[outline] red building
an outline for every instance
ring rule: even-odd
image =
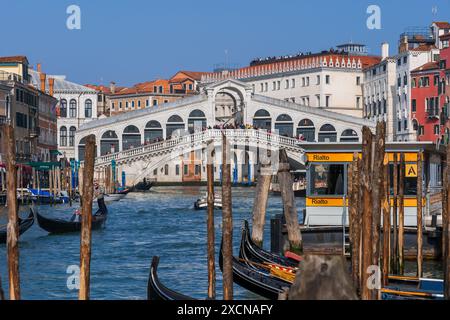
[[[441,70],[439,66],[439,62],[429,62],[411,71],[411,114],[413,121],[413,126],[417,133],[417,141],[431,141],[435,142],[440,138],[444,131],[440,117],[441,117],[442,105],[439,88],[441,80]]]

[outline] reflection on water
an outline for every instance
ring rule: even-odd
[[[109,205],[109,214],[106,229],[93,232],[91,275],[91,299],[145,299],[150,261],[153,255],[161,256],[159,271],[161,281],[172,289],[203,300],[207,295],[206,211],[195,211],[193,207],[194,201],[206,193],[206,187],[156,187],[147,194],[131,193],[123,200]],[[80,240],[77,234],[49,235],[36,224],[20,238],[20,263],[22,298],[27,299],[77,299],[77,291],[67,289],[67,268],[71,265],[78,265]],[[243,219],[251,219],[254,192],[254,188],[233,188],[234,246],[237,255]],[[281,197],[271,196],[269,202],[265,236],[265,249],[270,247],[270,217],[282,212]],[[54,217],[69,218],[74,209],[65,204],[53,207],[42,205],[39,209],[43,214]],[[6,250],[4,243],[0,247],[0,274],[3,280],[3,289],[7,292]],[[234,284],[235,299],[257,299],[259,297]],[[216,211],[216,245],[218,253],[221,237],[221,211]],[[426,275],[438,276],[441,268],[434,263],[426,262],[424,266]],[[217,297],[222,296],[221,275],[217,261]],[[415,263],[406,263],[406,270],[414,273]],[[299,211],[304,205],[304,199],[296,198]],[[5,209],[0,214],[0,225],[5,222]],[[27,208],[21,208],[21,216],[27,215]]]

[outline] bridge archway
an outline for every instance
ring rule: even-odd
[[[115,131],[111,130],[107,130],[102,136],[100,142],[100,154],[101,156],[112,153],[119,152],[119,139]]]
[[[159,122],[155,120],[150,120],[146,125],[144,131],[144,137],[145,143],[151,143],[163,139],[163,129],[160,123],[161,122]]]
[[[267,110],[263,109],[259,109],[259,110],[255,112],[253,119],[253,127],[256,129],[260,129],[271,130],[272,126],[272,119],[269,112]]]
[[[215,117],[216,121],[230,124],[234,124],[236,126],[243,124],[244,110],[245,103],[244,102],[244,93],[240,88],[229,83],[224,83],[223,86],[216,88],[214,99],[215,111]]]
[[[305,141],[310,142],[314,142],[315,140],[315,128],[314,124],[312,120],[305,118],[307,119],[302,119],[298,124],[297,132],[297,136],[302,138]]]
[[[128,125],[124,130],[122,134],[122,151],[137,147],[141,145],[141,135],[139,130],[136,126],[132,125]]]
[[[352,129],[347,129],[343,131],[340,138],[340,142],[357,142],[360,140],[356,131]]]
[[[166,139],[170,139],[176,130],[184,130],[185,128],[185,124],[182,118],[178,115],[173,115],[167,120],[166,129]]]
[[[293,123],[292,119],[289,115],[285,114],[282,114],[277,117],[275,124],[275,130],[278,130],[278,134],[281,136],[293,137]]]
[[[207,127],[207,120],[205,115],[204,112],[198,109],[196,109],[191,112],[190,113],[188,119],[188,129],[190,134],[194,133],[195,132],[201,131]]]
[[[325,124],[319,129],[318,140],[320,142],[336,142],[337,140],[337,134],[336,130],[334,126],[330,124]]]

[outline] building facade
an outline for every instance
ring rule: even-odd
[[[321,108],[352,116],[363,117],[363,95],[362,86],[364,74],[363,69],[380,62],[380,57],[366,55],[363,45],[347,45],[339,46],[339,50],[332,50],[314,54],[309,53],[292,56],[278,57],[254,60],[248,67],[235,70],[218,72],[203,76],[202,83],[207,84],[229,78],[237,79],[250,85],[254,93],[307,106]],[[224,116],[232,114],[233,110],[224,110]],[[218,113],[224,106],[218,105]]]
[[[30,69],[31,81],[35,87],[43,87],[48,93],[50,90],[50,84],[52,84],[52,93],[58,102],[56,107],[57,127],[57,143],[60,158],[65,157],[68,159],[75,159],[75,144],[74,140],[76,132],[81,125],[87,122],[97,119],[97,102],[98,94],[96,90],[66,80],[65,76],[46,75],[38,70]]]
[[[396,131],[394,119],[395,109],[394,107],[395,103],[394,99],[395,95],[396,81],[396,59],[389,56],[389,47],[387,43],[383,43],[382,48],[382,58],[381,62],[363,70],[364,74],[363,89],[364,101],[363,116],[368,119],[375,121],[386,121],[386,136],[388,141],[395,141],[395,133]]]

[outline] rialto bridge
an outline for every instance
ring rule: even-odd
[[[126,184],[131,185],[144,178],[160,181],[180,182],[185,181],[200,181],[206,179],[207,148],[217,164],[220,160],[222,132],[226,133],[231,145],[230,160],[234,182],[252,182],[259,167],[261,150],[275,150],[285,148],[294,167],[302,165],[302,151],[298,144],[298,139],[319,142],[360,141],[360,134],[363,124],[374,129],[374,123],[366,120],[328,111],[323,108],[305,106],[252,93],[252,88],[239,81],[230,79],[204,87],[201,94],[189,97],[170,103],[124,113],[119,115],[90,122],[80,127],[75,136],[76,155],[79,160],[84,160],[85,137],[91,134],[96,136],[96,169],[100,172],[114,163],[116,177],[119,181],[122,174],[126,177]],[[221,179],[220,166],[215,166],[215,179]],[[213,129],[223,125],[227,128],[238,128],[223,130]]]

